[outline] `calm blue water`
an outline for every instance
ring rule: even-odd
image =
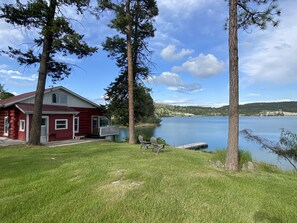
[[[160,137],[166,140],[167,143],[173,146],[177,146],[197,142],[206,142],[209,146],[208,150],[213,150],[225,148],[227,147],[228,130],[228,117],[204,117],[177,117],[163,118],[160,126],[152,128],[141,128],[136,130],[136,134],[142,134],[149,137],[151,136]],[[287,129],[293,132],[297,132],[297,117],[240,117],[240,130],[246,129],[250,129],[257,135],[272,141],[277,142],[281,132],[281,128]],[[257,160],[275,164],[286,169],[291,169],[291,166],[287,162],[278,160],[277,156],[270,153],[265,150],[261,149],[259,145],[248,141],[244,138],[240,136],[239,143],[239,148],[250,151],[252,154],[254,160]],[[121,129],[119,139],[124,139],[127,135],[127,129]]]

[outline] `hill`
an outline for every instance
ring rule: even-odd
[[[240,115],[245,116],[278,116],[297,115],[297,102],[272,102],[268,103],[254,103],[244,104],[239,106],[239,111]],[[155,104],[155,111],[156,115],[160,117],[181,116],[224,116],[228,115],[229,106],[224,106],[217,108],[213,107],[193,106],[180,106],[161,104]]]

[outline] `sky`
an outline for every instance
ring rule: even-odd
[[[191,105],[216,107],[227,105],[229,100],[228,41],[228,33],[223,27],[228,14],[228,6],[225,0],[157,0],[159,14],[155,19],[154,25],[156,29],[155,37],[148,40],[150,49],[154,52],[151,58],[153,65],[150,77],[143,82],[152,90],[151,94],[155,102],[176,105]],[[240,104],[255,102],[297,101],[297,14],[295,10],[297,6],[297,0],[280,0],[279,5],[282,11],[279,27],[275,28],[268,27],[265,31],[253,28],[247,31],[239,30],[239,74]],[[91,56],[79,60],[74,57],[61,57],[59,58],[73,65],[72,73],[67,79],[53,84],[50,78],[47,79],[46,87],[57,86],[61,85],[97,103],[105,104],[104,98],[105,90],[114,79],[119,75],[119,70],[115,63],[102,48],[102,44],[107,36],[111,36],[116,33],[107,26],[112,15],[107,13],[98,20],[94,16],[88,15],[79,16],[71,9],[64,9],[63,13],[72,19],[73,25],[78,32],[85,35],[84,40],[91,45],[99,48],[98,52]],[[27,92],[36,90],[38,71],[38,66],[28,67],[21,66],[13,59],[2,53],[0,57],[0,83],[5,85],[6,90],[17,95]],[[36,30],[27,30],[7,24],[4,20],[0,20],[0,50],[6,50],[8,46],[25,49],[32,48],[32,38],[37,36]],[[0,0],[0,6],[4,3],[14,3],[14,0]]]

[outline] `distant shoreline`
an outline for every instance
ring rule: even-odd
[[[217,117],[215,116],[219,117],[220,116],[227,117],[228,115],[219,114],[217,115],[210,114],[208,115],[196,115],[192,114],[190,115],[180,115],[164,116],[159,117],[161,118],[178,117]],[[297,113],[293,113],[291,114],[275,115],[260,115],[262,114],[257,115],[253,115],[239,114],[240,117],[287,117],[292,116],[292,117],[296,116],[297,118]]]
[[[228,116],[229,106],[215,107],[190,106],[181,106],[162,104],[155,104],[155,112],[157,116],[162,117],[170,117],[183,116],[187,117],[196,116]],[[293,101],[291,102],[283,102],[261,103],[254,103],[239,105],[239,114],[242,116],[297,116],[297,101]]]

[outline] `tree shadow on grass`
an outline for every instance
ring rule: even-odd
[[[271,215],[271,214],[265,212],[259,211],[254,214],[254,222],[257,223],[263,222],[276,223],[282,223],[284,222],[280,219]]]

